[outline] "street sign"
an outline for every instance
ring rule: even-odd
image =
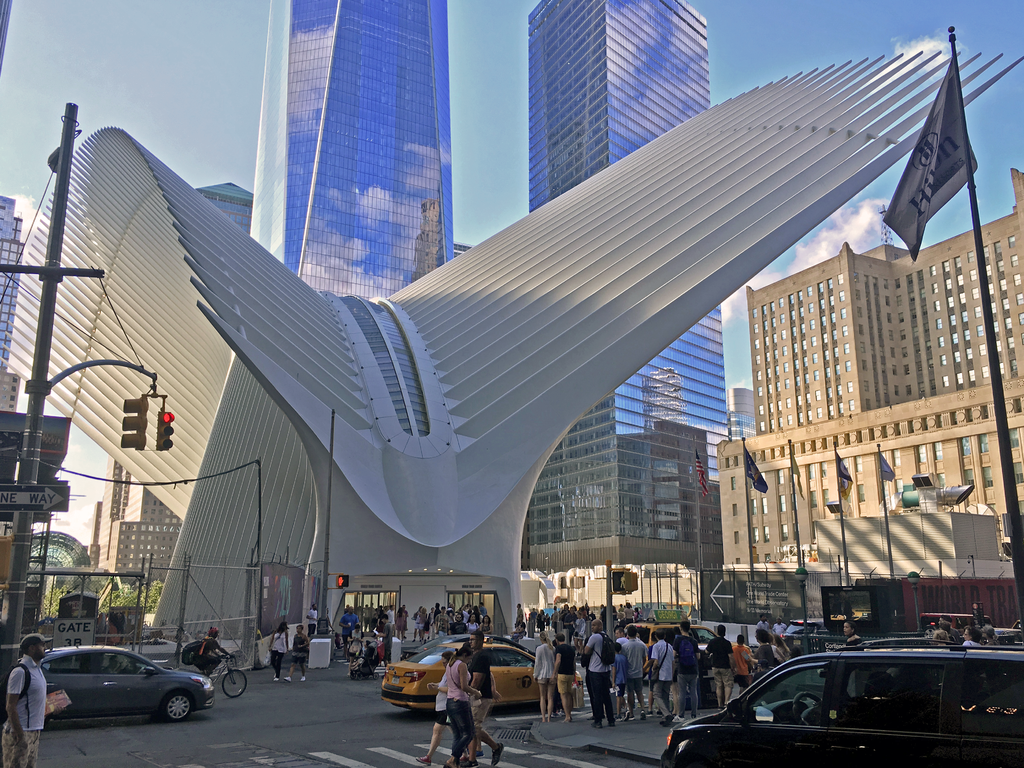
[[[68,511],[70,493],[68,484],[42,485],[6,485],[0,485],[0,511],[16,511],[20,510],[46,512]]]
[[[66,647],[73,647],[93,645],[95,640],[96,619],[56,619],[54,623],[53,648]]]

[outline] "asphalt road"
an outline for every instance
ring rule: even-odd
[[[140,718],[53,722],[43,734],[40,746],[40,768],[143,768],[151,765],[166,768],[248,768],[271,765],[293,768],[340,764],[352,768],[395,768],[403,763],[417,765],[414,758],[425,753],[432,726],[431,713],[412,713],[379,700],[379,681],[352,681],[341,664],[327,670],[311,670],[305,683],[273,683],[271,670],[250,672],[248,689],[239,699],[226,699],[218,688],[215,707],[195,714],[185,723],[172,724]],[[522,741],[508,734],[502,764],[514,768],[595,768],[599,766],[640,766],[622,758]],[[492,732],[528,728],[530,720],[505,719],[532,712],[524,708],[498,710]],[[434,765],[442,765],[449,753],[440,749],[435,755]],[[480,765],[490,765],[490,750],[485,746]],[[591,730],[582,722],[579,729]]]

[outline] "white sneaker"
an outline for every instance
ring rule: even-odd
[[[280,680],[280,678],[278,677],[276,677],[272,680],[275,682],[281,681]]]
[[[283,679],[287,682],[291,682],[292,681],[290,676],[286,677]]]
[[[306,681],[306,679],[304,676],[300,678],[300,681]]]

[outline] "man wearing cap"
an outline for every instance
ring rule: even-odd
[[[35,768],[37,760],[40,734],[44,726],[46,694],[46,682],[40,665],[45,653],[45,638],[38,634],[30,634],[23,639],[20,646],[22,658],[9,674],[6,701],[7,721],[3,726],[2,743],[4,768]]]

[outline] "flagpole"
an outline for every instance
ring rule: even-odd
[[[889,520],[889,512],[887,502],[887,497],[884,478],[882,476],[882,464],[883,458],[880,443],[877,446],[879,460],[878,465],[879,478],[884,512],[885,529],[888,555],[888,560],[890,575],[890,579],[895,579],[894,565]]]
[[[745,484],[747,500],[747,517],[748,539],[748,554],[750,565],[750,580],[754,581],[753,529],[752,524],[752,516],[754,513],[752,509],[752,485],[750,477],[750,470],[747,461],[748,454],[746,450],[744,437],[742,443],[744,454],[744,466]]]
[[[797,501],[796,484],[794,473],[795,461],[795,457],[793,453],[793,442],[790,438],[788,441],[788,448],[790,459],[791,489],[793,506],[794,524],[794,533],[798,550],[798,567],[804,567],[804,560],[801,543],[800,530]]]
[[[988,338],[987,349],[993,398],[993,407],[999,451],[1004,493],[1005,511],[1010,523],[1010,540],[1018,613],[1019,618],[1024,621],[1024,535],[1017,493],[1001,369],[992,306],[992,302],[977,199],[971,148],[968,132],[956,46],[955,26],[948,29],[956,88],[956,97],[963,126],[966,149],[969,195],[974,237],[974,242],[981,278],[981,295],[984,327]]]
[[[844,517],[843,506],[842,478],[839,470],[840,460],[837,448],[838,443],[834,442],[834,451],[836,468],[838,500],[837,501],[840,521],[842,549],[843,566],[845,574],[845,586],[850,586],[850,580]],[[835,441],[839,438],[834,438]]]

